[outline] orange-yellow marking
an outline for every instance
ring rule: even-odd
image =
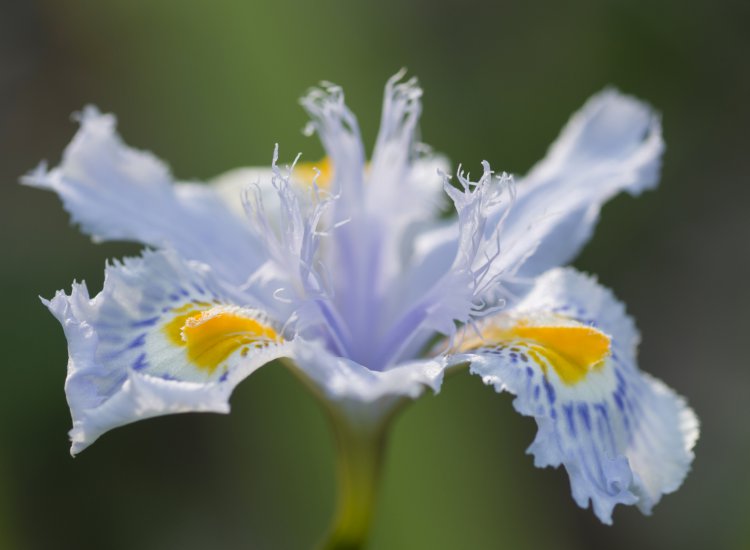
[[[197,303],[188,303],[172,310],[173,312],[178,314],[171,321],[165,325],[163,329],[172,344],[181,346],[185,344],[182,335],[182,329],[189,318],[199,316],[202,312],[212,308],[211,304],[203,302]]]
[[[330,157],[327,156],[316,162],[307,162],[297,163],[294,168],[293,177],[301,183],[312,185],[313,180],[320,189],[327,189],[333,180],[334,168]],[[319,171],[319,176],[316,172]]]
[[[607,335],[592,327],[578,324],[564,325],[548,325],[536,326],[527,322],[521,321],[512,326],[506,327],[490,325],[483,329],[481,336],[466,339],[460,345],[461,352],[488,346],[507,345],[516,345],[525,349],[526,353],[546,372],[548,363],[563,382],[571,386],[584,379],[589,372],[602,367],[611,350],[611,340]]]
[[[233,311],[213,311],[207,307],[203,309],[190,308],[186,313],[182,313],[185,307],[174,310],[179,314],[163,328],[173,345],[186,346],[187,357],[193,364],[212,373],[235,351],[241,348],[243,357],[247,355],[247,347],[263,347],[272,342],[278,342],[282,340],[273,328],[257,320]]]

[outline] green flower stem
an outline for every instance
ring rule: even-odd
[[[331,422],[336,445],[337,465],[337,508],[327,535],[315,550],[363,550],[366,546],[372,525],[385,455],[387,438],[393,420],[412,400],[408,398],[391,396],[369,404],[358,403],[334,402],[321,392],[319,386],[313,382],[289,360],[280,360],[316,397]]]
[[[325,541],[319,546],[317,550],[360,550],[364,548],[371,528],[376,504],[379,483],[383,466],[389,419],[384,419],[376,423],[366,422],[360,423],[338,412],[331,411],[332,423],[336,442],[338,495],[337,508],[331,528]]]

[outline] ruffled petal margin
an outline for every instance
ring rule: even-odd
[[[647,104],[610,88],[594,96],[571,118],[549,150],[548,154],[523,178],[516,178],[511,186],[512,200],[500,200],[483,207],[483,195],[500,197],[499,184],[509,181],[506,177],[495,178],[485,162],[483,179],[471,186],[471,193],[448,192],[460,200],[456,205],[460,215],[462,208],[468,214],[480,208],[473,232],[463,232],[473,238],[462,243],[459,220],[420,237],[418,247],[431,264],[450,265],[456,255],[470,253],[482,259],[489,254],[491,260],[482,271],[484,280],[503,280],[506,284],[535,277],[547,270],[570,262],[592,236],[602,206],[621,192],[637,195],[657,185],[664,145],[659,116]],[[495,284],[484,297],[491,302]],[[491,245],[488,250],[477,249],[485,244]],[[459,171],[459,182],[466,184]]]
[[[659,381],[639,370],[635,364],[638,338],[637,331],[621,304],[612,294],[589,277],[570,269],[554,269],[540,277],[532,291],[511,311],[488,319],[480,329],[481,336],[468,336],[463,345],[464,352],[449,358],[452,364],[468,360],[471,370],[499,392],[507,391],[515,395],[514,406],[522,415],[534,417],[540,430],[528,450],[538,467],[563,465],[569,473],[573,497],[583,509],[591,502],[594,511],[603,523],[611,523],[612,510],[616,504],[635,504],[645,513],[649,513],[662,495],[675,491],[685,478],[694,457],[692,449],[699,435],[698,420],[683,398]]]
[[[80,128],[64,152],[61,164],[49,172],[44,164],[20,180],[25,184],[53,191],[58,194],[73,221],[96,240],[124,240],[140,242],[158,248],[173,248],[184,258],[207,263],[226,280],[238,285],[245,283],[248,275],[263,262],[262,250],[240,211],[227,205],[220,188],[196,183],[175,183],[168,166],[150,153],[128,147],[117,134],[115,116],[104,114],[89,106],[79,114]]]
[[[352,360],[331,354],[322,344],[312,341],[296,340],[293,354],[297,368],[315,390],[320,393],[324,401],[348,412],[353,417],[370,422],[383,419],[391,413],[395,405],[406,400],[418,398],[427,388],[438,394],[442,384],[444,373],[447,363],[444,357],[411,361],[399,364],[383,371],[374,371]]]
[[[240,299],[220,285],[205,265],[181,260],[174,252],[147,252],[138,258],[131,258],[107,267],[103,290],[91,300],[85,284],[74,284],[70,294],[59,291],[52,300],[43,301],[63,326],[69,345],[68,373],[65,389],[73,420],[71,454],[77,454],[110,429],[142,419],[167,414],[196,411],[228,413],[228,399],[235,386],[258,368],[272,360],[290,354],[290,344],[283,339],[275,324],[261,312],[242,306]]]
[[[504,221],[502,236],[505,251],[502,261],[512,265],[521,258],[524,262],[518,272],[519,276],[534,277],[550,269],[570,262],[591,237],[603,204],[623,191],[635,196],[657,185],[664,148],[660,117],[645,103],[612,89],[607,89],[589,99],[581,109],[573,115],[545,156],[526,176],[517,180],[517,197]]]

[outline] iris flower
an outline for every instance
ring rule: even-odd
[[[70,350],[65,390],[73,419],[71,453],[78,453],[113,428],[152,416],[195,411],[227,413],[233,387],[264,365],[279,358],[320,398],[331,418],[339,453],[339,510],[324,548],[357,548],[367,538],[386,436],[393,414],[428,390],[438,393],[446,373],[467,370],[498,391],[514,394],[514,409],[535,419],[539,431],[528,450],[538,467],[565,466],[575,502],[609,524],[616,504],[634,504],[648,514],[663,494],[677,490],[689,469],[698,432],[697,418],[679,395],[637,367],[638,332],[622,304],[592,277],[566,267],[590,237],[604,202],[623,191],[635,195],[656,186],[663,147],[659,117],[645,104],[609,89],[593,97],[573,116],[544,159],[520,180],[493,172],[486,161],[476,182],[459,167],[455,179],[449,177],[447,160],[416,141],[421,89],[400,73],[387,82],[379,134],[368,162],[357,125],[340,88],[325,82],[300,100],[311,119],[308,130],[319,135],[327,155],[321,162],[279,164],[277,145],[270,169],[239,169],[204,184],[175,182],[167,166],[150,154],[127,147],[117,135],[115,118],[88,107],[79,116],[80,128],[55,169],[37,168],[23,182],[56,192],[75,223],[96,241],[129,239],[149,247],[139,256],[108,264],[103,289],[92,299],[84,282],[43,302],[63,326]]]

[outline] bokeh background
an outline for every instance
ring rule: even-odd
[[[469,168],[488,158],[495,168],[523,174],[543,153],[567,119],[591,94],[610,84],[649,101],[663,113],[666,152],[661,188],[636,200],[622,196],[606,206],[598,231],[575,265],[596,274],[626,302],[644,334],[640,365],[686,395],[703,420],[693,471],[680,491],[664,498],[650,518],[631,508],[617,508],[614,527],[601,526],[590,511],[576,508],[563,471],[535,469],[524,451],[536,431],[532,421],[514,414],[509,400],[467,375],[451,379],[438,397],[424,396],[398,420],[392,439],[371,549],[577,549],[750,548],[750,370],[747,359],[750,266],[749,243],[750,11],[748,2],[660,1],[495,2],[476,0],[284,1],[115,1],[1,0],[0,5],[0,255],[2,366],[0,381],[0,549],[41,550],[308,549],[326,527],[333,505],[332,439],[317,404],[282,367],[265,368],[237,389],[231,415],[185,415],[151,420],[111,432],[75,460],[68,455],[69,416],[63,392],[67,348],[60,327],[37,300],[81,278],[98,291],[105,259],[138,252],[133,244],[94,245],[72,227],[54,195],[16,185],[18,177],[46,158],[55,165],[76,128],[68,116],[89,102],[117,114],[125,141],[168,160],[178,178],[204,180],[234,166],[269,164],[275,141],[289,160],[300,150],[311,160],[322,153],[317,141],[300,135],[305,119],[296,99],[322,78],[342,84],[370,145],[374,142],[384,80],[404,65],[425,87],[422,139]]]

